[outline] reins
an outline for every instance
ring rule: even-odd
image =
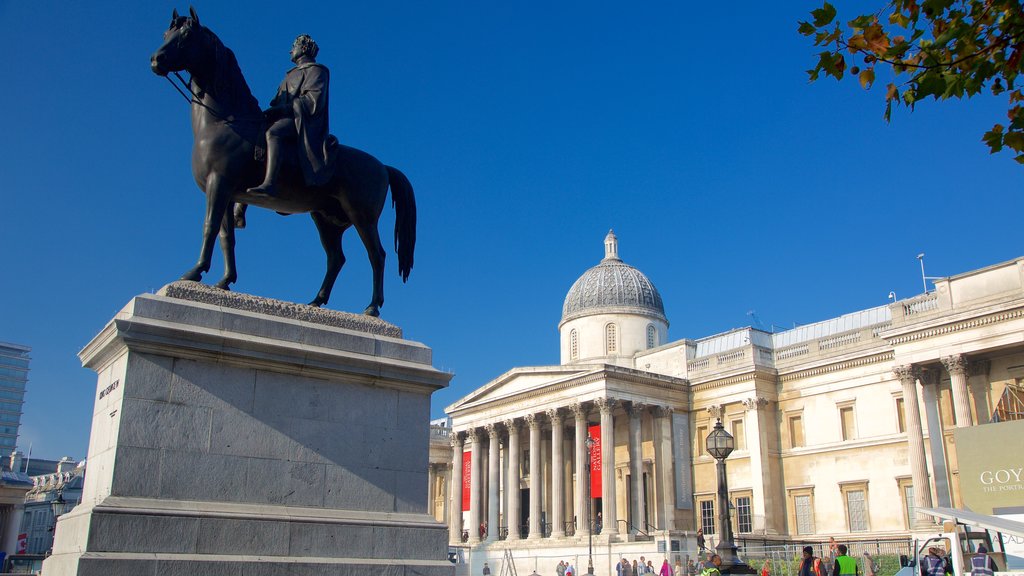
[[[189,104],[197,104],[205,109],[215,117],[229,124],[240,121],[233,116],[225,117],[209,106],[204,103],[199,96],[191,89],[190,82],[185,80],[178,72],[173,72],[174,76],[177,77],[183,87],[187,90],[191,97],[184,92],[171,78],[169,74],[165,76],[168,81]],[[252,117],[254,118],[242,118],[241,120],[250,122],[261,121],[262,118]]]

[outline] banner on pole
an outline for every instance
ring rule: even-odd
[[[601,498],[602,492],[602,448],[601,429],[600,425],[590,425],[588,431],[589,435],[594,442],[590,450],[590,467],[591,497],[593,499]]]
[[[462,511],[470,511],[471,491],[472,455],[472,451],[465,451],[463,455],[462,484]]]

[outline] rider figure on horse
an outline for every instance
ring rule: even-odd
[[[265,181],[260,185],[247,191],[251,193],[272,196],[277,196],[277,178],[282,160],[282,149],[297,149],[299,163],[307,186],[319,186],[329,182],[333,169],[330,152],[334,139],[330,137],[328,124],[328,96],[329,70],[315,60],[319,50],[318,45],[309,35],[302,34],[296,38],[290,51],[291,61],[297,65],[288,71],[268,109],[263,112],[269,125],[266,132],[267,152]]]

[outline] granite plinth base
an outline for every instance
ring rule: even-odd
[[[209,302],[199,288],[135,297],[80,354],[84,365],[98,372],[97,392],[82,503],[58,520],[53,555],[44,562],[44,575],[208,575],[213,576],[363,574],[451,576],[454,567],[446,561],[447,529],[426,513],[430,393],[446,385],[451,376],[432,368],[430,348],[400,338],[401,331],[388,323],[333,311],[305,311],[295,305],[224,292],[213,296],[237,300]]]

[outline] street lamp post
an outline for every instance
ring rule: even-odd
[[[51,535],[55,540],[56,532],[56,526],[58,518],[66,512],[67,504],[63,497],[63,488],[57,489],[55,497],[50,502],[54,518],[53,523],[53,527],[51,530]],[[53,545],[53,541],[51,541],[50,552],[52,555]]]
[[[595,444],[594,439],[588,434],[585,443],[587,450],[587,458],[586,462],[587,476],[586,480],[587,486],[587,500],[586,504],[587,510],[588,536],[588,575],[593,576],[594,572],[592,557],[592,543],[594,527],[592,521],[592,513],[591,472],[592,451]]]
[[[722,574],[753,574],[756,572],[737,557],[737,549],[734,542],[729,511],[729,501],[725,459],[732,453],[735,447],[735,438],[725,430],[720,418],[716,423],[711,433],[707,436],[706,443],[707,452],[717,460],[717,501],[719,536],[719,542],[716,547],[716,551],[722,562],[721,569]]]

